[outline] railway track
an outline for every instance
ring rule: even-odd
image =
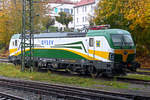
[[[150,72],[135,72],[131,74],[135,74],[146,75],[150,75]]]
[[[6,58],[0,58],[0,63],[8,63],[10,61]]]
[[[127,82],[132,83],[146,85],[150,85],[150,80],[145,80],[132,78],[119,77],[115,78],[117,79],[117,81]]]
[[[115,79],[117,81],[125,82],[137,84],[148,85],[150,85],[150,80],[145,80],[132,78],[118,77],[113,78],[115,77],[97,77],[99,78],[95,78],[101,80],[113,81]],[[90,75],[86,75],[72,74],[68,73],[64,71],[57,71],[53,72],[53,73],[61,75],[72,76],[77,76],[85,78],[91,78],[91,76]]]
[[[63,98],[69,100],[149,100],[150,98],[150,97],[139,96],[135,95],[128,94],[114,93],[106,91],[95,90],[83,88],[67,86],[63,85],[47,84],[45,83],[24,81],[20,81],[4,79],[0,79],[0,85],[3,86],[9,87],[9,88],[22,89],[26,91],[34,92],[41,95],[50,95],[57,96],[59,98]]]
[[[24,100],[24,98],[23,98],[9,94],[0,92],[0,100]]]
[[[23,89],[23,90],[32,92],[42,95],[48,95],[57,96],[57,98],[64,98],[66,100],[103,100],[101,99],[106,100],[133,100],[138,97],[134,96],[135,97],[128,95],[114,94],[110,92],[105,92],[93,90],[81,88],[66,86],[61,85],[47,84],[33,82],[25,81],[19,81],[4,79],[0,79],[0,84],[1,86],[5,86],[10,88]],[[146,99],[144,100],[148,100],[147,98],[149,97],[143,97]]]

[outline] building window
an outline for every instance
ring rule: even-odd
[[[82,19],[83,23],[84,21],[84,16]]]
[[[93,11],[93,6],[91,4],[91,11]]]
[[[54,10],[56,14],[58,12],[58,8],[56,8]]]
[[[60,12],[63,12],[63,8],[60,8]]]
[[[85,7],[85,13],[86,11],[86,5]]]
[[[84,5],[82,8],[82,12],[84,12]]]
[[[78,22],[78,17],[77,19],[77,24]]]
[[[69,9],[66,9],[65,7],[64,12],[69,13]]]
[[[73,14],[73,9],[71,9],[71,14]]]

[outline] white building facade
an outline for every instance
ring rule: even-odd
[[[92,17],[94,17],[94,10],[96,5],[99,0],[81,0],[81,1],[77,3],[74,7],[74,28],[77,29],[81,29],[85,27],[87,27],[91,24],[89,22]]]
[[[74,14],[73,7],[76,5],[73,3],[68,1],[60,0],[55,0],[57,1],[52,1],[47,4],[47,7],[51,9],[48,11],[48,15],[55,19],[56,16],[59,16],[59,12],[65,12],[72,15],[73,19],[74,18]],[[60,28],[58,29],[63,28],[66,26],[64,25],[63,25],[60,23],[56,21],[55,20],[55,25],[53,25],[53,26]],[[73,21],[69,23],[68,27],[70,28],[74,28],[74,21],[73,23],[74,19]]]
[[[0,9],[1,11],[3,7],[3,3],[2,0],[0,0]]]

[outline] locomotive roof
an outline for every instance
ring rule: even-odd
[[[21,35],[22,34],[15,34],[10,38],[14,39],[18,39]]]
[[[105,29],[101,30],[89,30],[89,33],[88,31],[87,36],[98,36],[108,34],[130,34],[128,31],[120,29]]]
[[[94,36],[102,36],[103,34],[103,36],[107,34],[130,34],[128,31],[120,29],[104,29],[102,30],[90,30],[86,33],[87,32],[60,32],[46,33],[34,34],[34,38],[66,38],[75,37],[79,37]],[[12,39],[14,39],[21,38],[21,34],[14,34],[12,37]],[[27,33],[26,38],[29,38],[29,34],[28,35]]]
[[[89,30],[89,32],[88,33],[84,32],[60,32],[48,33],[44,33],[36,34],[35,33],[34,38],[60,38],[75,37],[79,37],[94,36],[98,36],[106,34],[130,34],[128,31],[120,29],[104,29],[100,30]]]
[[[86,35],[86,33],[72,32],[56,32],[54,33],[44,33],[36,34],[35,33],[34,38],[59,38],[62,37],[60,38],[74,37],[85,37]]]

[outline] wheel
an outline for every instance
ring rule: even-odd
[[[99,73],[94,66],[89,66],[88,69],[89,72],[93,79],[94,78],[95,78],[99,76]]]

